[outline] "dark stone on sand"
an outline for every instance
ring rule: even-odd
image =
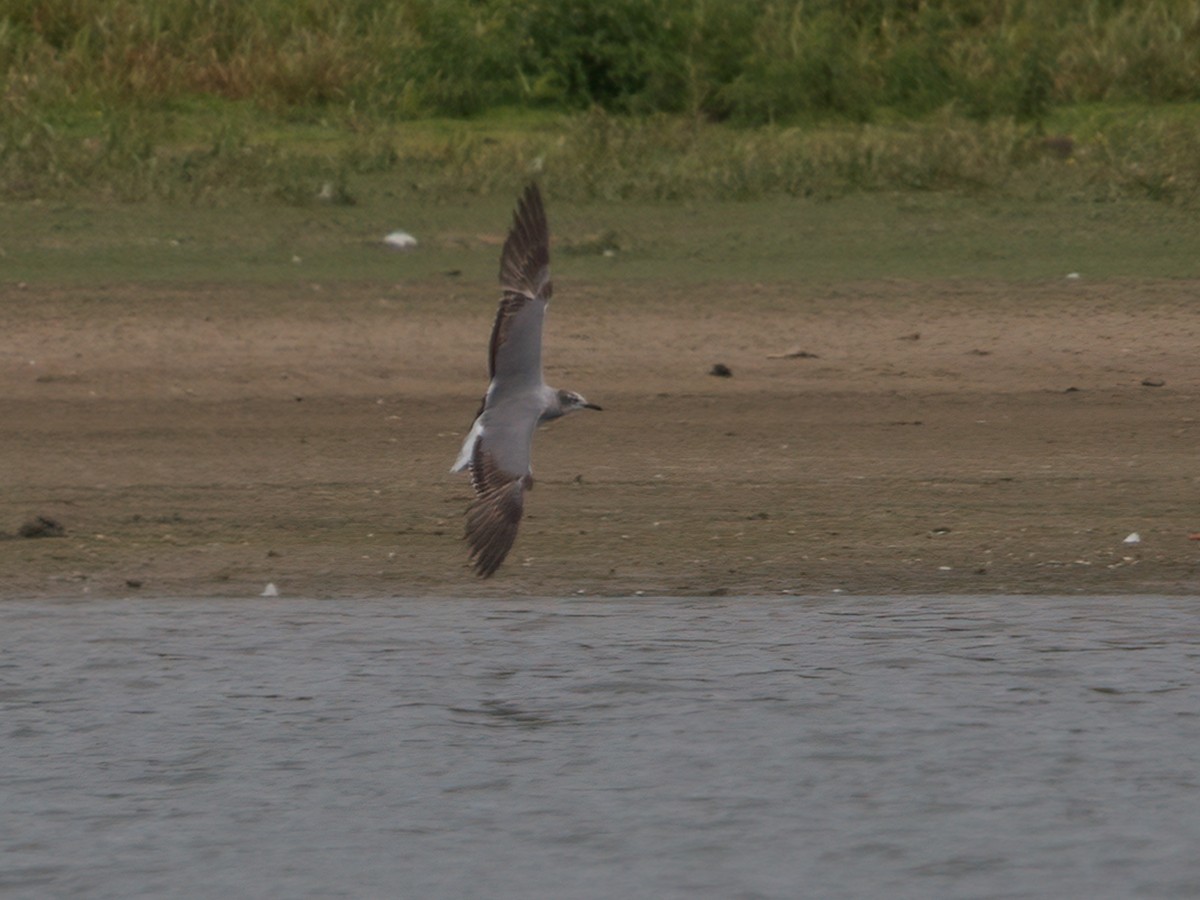
[[[19,529],[17,533],[20,538],[34,538],[61,537],[65,535],[65,530],[61,523],[51,517],[39,515],[25,522]]]

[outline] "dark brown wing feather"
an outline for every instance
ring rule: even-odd
[[[518,202],[511,227],[502,250],[500,273],[500,282],[503,294],[494,324],[489,350],[489,378],[495,377],[497,349],[504,343],[508,327],[516,313],[531,301],[548,302],[552,294],[552,284],[549,278],[549,232],[541,196],[536,184],[530,184]]]
[[[470,550],[470,561],[479,576],[485,578],[495,573],[514,544],[523,512],[524,492],[531,482],[528,475],[515,476],[499,469],[483,446],[482,437],[475,446],[470,468],[472,485],[477,496],[467,509],[465,534]]]

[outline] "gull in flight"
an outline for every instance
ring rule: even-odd
[[[541,356],[543,322],[552,291],[549,269],[549,233],[542,200],[536,184],[529,184],[519,202],[501,255],[500,278],[502,293],[491,336],[489,352],[490,382],[478,413],[451,472],[469,470],[475,497],[466,512],[465,538],[469,546],[471,564],[481,578],[493,576],[513,545],[523,512],[525,492],[533,486],[531,455],[533,434],[538,425],[579,409],[602,409],[573,391],[551,388],[544,383]]]

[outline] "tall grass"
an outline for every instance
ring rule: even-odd
[[[7,0],[0,8],[0,196],[14,198],[91,193],[129,200],[153,197],[204,202],[249,192],[301,203],[319,194],[352,201],[355,182],[374,172],[397,172],[412,191],[486,191],[538,164],[568,192],[593,196],[753,196],[765,193],[822,194],[881,188],[1138,192],[1167,199],[1197,199],[1197,116],[1140,112],[1139,105],[1200,103],[1200,5],[1191,0],[922,0],[752,0],[395,0]],[[1047,151],[1042,136],[1065,122],[1077,133],[1068,159]],[[1069,113],[1088,103],[1123,111],[1104,120]],[[521,125],[496,124],[499,108]]]
[[[472,114],[498,104],[631,112],[686,112],[758,123],[800,116],[876,117],[882,109],[922,113],[951,103],[978,119],[998,115],[1035,116],[1056,103],[1200,100],[1200,6],[1192,0],[1040,0],[854,0],[758,0],[739,4],[707,0],[244,0],[7,0],[0,15],[0,72],[5,106],[32,102],[65,106],[97,102],[163,105],[197,94],[252,100],[265,110],[335,105],[402,116]]]
[[[247,125],[220,125],[209,138],[165,140],[173,125],[148,113],[107,116],[99,133],[82,140],[28,120],[22,131],[7,121],[0,136],[0,200],[86,196],[100,199],[225,204],[247,197],[295,204],[350,203],[385,184],[389,193],[432,199],[511,191],[535,174],[559,196],[583,199],[752,199],[773,194],[830,198],[857,191],[934,190],[1105,201],[1128,196],[1200,204],[1200,115],[1170,117],[1133,108],[1120,112],[1104,107],[1094,117],[1080,113],[1062,123],[1073,126],[1077,138],[1045,138],[1035,126],[1009,117],[981,122],[947,112],[909,122],[833,124],[818,128],[768,126],[749,129],[682,116],[615,116],[599,111],[539,118],[527,124],[436,122],[371,126],[332,123],[325,129],[262,132]]]

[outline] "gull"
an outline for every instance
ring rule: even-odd
[[[536,184],[529,184],[519,201],[501,254],[500,279],[502,293],[489,344],[489,384],[476,417],[451,472],[469,470],[475,497],[466,511],[465,532],[470,562],[481,578],[493,576],[514,544],[524,507],[525,492],[533,487],[531,456],[533,434],[538,425],[580,409],[602,409],[574,391],[551,388],[544,381],[541,356],[543,322],[552,291],[549,269],[549,233],[542,200]]]

